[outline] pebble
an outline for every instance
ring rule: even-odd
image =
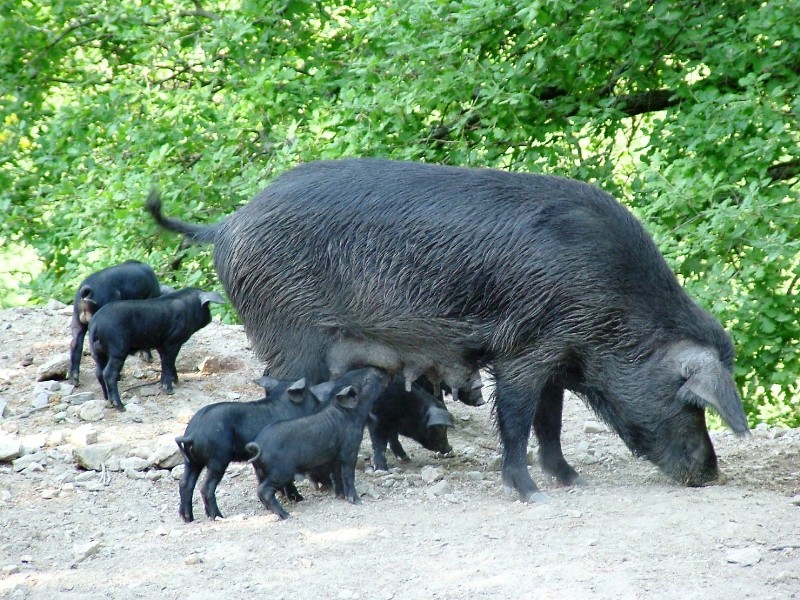
[[[32,408],[36,409],[40,409],[45,407],[49,404],[50,395],[45,392],[37,394],[33,401],[31,403]]]
[[[78,414],[81,420],[88,422],[96,422],[104,418],[105,414],[105,401],[97,400],[90,400],[81,405]]]
[[[427,465],[421,469],[420,473],[422,480],[426,483],[430,484],[443,477],[442,473],[435,467]]]
[[[790,499],[791,504],[795,505],[796,506],[800,506],[800,495],[796,495]]]
[[[762,554],[760,548],[756,547],[747,547],[729,551],[726,557],[727,563],[737,564],[741,566],[753,566],[762,560]]]
[[[22,442],[15,436],[11,436],[3,434],[0,434],[0,462],[9,462],[20,457],[22,454]]]
[[[159,437],[156,443],[154,452],[147,459],[150,463],[164,469],[171,469],[176,466],[183,463],[183,457],[178,447],[175,442],[174,435],[170,434],[166,434]]]
[[[76,563],[80,563],[91,556],[97,553],[101,547],[101,543],[98,541],[93,541],[86,543],[73,545],[73,554]]]
[[[74,430],[69,437],[71,443],[76,446],[86,446],[96,444],[98,439],[98,433],[91,425],[82,425]]]
[[[70,359],[69,353],[62,353],[52,357],[37,368],[37,381],[56,380],[65,379],[68,371]]]
[[[200,555],[196,554],[191,554],[184,559],[184,563],[187,565],[193,565],[202,564],[204,561]]]
[[[442,480],[428,488],[427,493],[429,497],[433,497],[442,496],[448,494],[452,492],[452,487],[446,480]]]
[[[62,401],[68,404],[73,405],[81,405],[87,402],[95,399],[95,394],[92,392],[82,392],[68,395],[62,397]]]
[[[20,572],[20,568],[18,565],[14,564],[9,564],[11,565],[6,565],[2,567],[2,572],[5,576],[10,575],[15,574]]]
[[[598,421],[591,420],[587,420],[584,424],[584,432],[588,434],[604,433],[608,432],[608,428],[602,423]]]

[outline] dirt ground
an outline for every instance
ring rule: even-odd
[[[224,520],[206,520],[198,491],[195,495],[195,522],[186,525],[178,518],[178,466],[170,470],[156,463],[159,446],[182,432],[189,416],[203,405],[222,400],[259,398],[260,390],[249,381],[262,372],[241,326],[208,325],[184,346],[177,362],[181,380],[173,396],[158,394],[153,384],[160,366],[131,356],[126,363],[121,390],[140,385],[122,396],[131,409],[123,413],[94,404],[85,409],[64,385],[45,391],[36,381],[38,367],[53,356],[68,351],[70,307],[51,306],[0,311],[0,440],[22,446],[20,458],[0,463],[0,597],[33,599],[168,598],[376,599],[545,598],[800,598],[800,430],[756,429],[751,439],[738,439],[726,431],[712,433],[726,483],[692,490],[668,482],[651,463],[632,457],[615,434],[603,430],[577,398],[568,399],[563,437],[565,454],[591,485],[566,489],[545,478],[535,461],[530,470],[550,501],[527,506],[502,494],[497,441],[489,404],[476,408],[448,402],[457,424],[450,436],[454,456],[437,457],[410,441],[403,443],[413,462],[400,465],[389,452],[390,472],[371,472],[367,440],[362,447],[356,483],[364,503],[355,506],[299,483],[305,502],[284,504],[293,517],[283,523],[261,506],[255,494],[255,480],[248,465],[233,464],[217,490]],[[106,444],[118,452],[95,471],[82,468],[75,462],[82,448]],[[94,400],[102,400],[90,356],[82,364],[82,385],[73,392],[94,392]]]

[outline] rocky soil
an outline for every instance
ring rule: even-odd
[[[0,597],[40,599],[217,598],[451,599],[464,598],[800,598],[800,430],[756,428],[752,439],[738,439],[725,430],[712,434],[726,483],[692,490],[671,484],[648,462],[636,459],[575,397],[568,401],[563,438],[566,456],[591,483],[583,488],[564,488],[547,479],[534,462],[531,472],[550,501],[526,506],[501,492],[497,441],[489,404],[476,408],[449,402],[458,425],[451,435],[454,456],[438,457],[409,441],[404,444],[413,462],[399,465],[390,455],[390,472],[374,472],[368,467],[369,447],[364,443],[356,483],[364,503],[356,507],[299,483],[305,502],[284,504],[293,516],[283,523],[260,506],[250,466],[233,464],[217,491],[224,520],[205,520],[198,492],[195,496],[195,523],[185,524],[179,519],[177,480],[183,468],[173,441],[195,410],[213,401],[257,399],[261,390],[250,382],[264,368],[254,357],[241,327],[212,323],[186,343],[177,361],[181,380],[173,397],[157,393],[158,358],[151,364],[129,357],[120,387],[129,410],[119,413],[103,403],[91,358],[84,356],[82,385],[74,390],[62,381],[36,382],[43,364],[68,352],[70,308],[53,302],[46,308],[19,308],[0,312]]]

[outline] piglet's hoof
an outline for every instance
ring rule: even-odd
[[[125,405],[121,403],[117,404],[113,403],[112,406],[114,408],[121,412],[125,412],[126,410]]]

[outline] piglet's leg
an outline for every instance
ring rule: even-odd
[[[118,388],[118,383],[121,371],[124,364],[124,359],[119,359],[114,357],[110,357],[107,364],[103,370],[103,375],[108,393],[108,399],[114,407],[124,412],[125,408],[121,400]]]
[[[166,347],[157,349],[160,357],[162,370],[160,382],[163,390],[168,394],[173,394],[173,384],[178,381],[178,377],[177,370],[175,365],[179,348]]]
[[[179,514],[183,521],[190,522],[194,520],[192,502],[193,493],[197,480],[202,469],[202,466],[186,460],[184,462],[184,472],[181,478],[179,486],[180,502]]]
[[[225,471],[224,467],[220,470],[214,468],[208,464],[206,476],[201,486],[200,492],[204,503],[206,515],[211,519],[224,518],[217,504],[215,492],[217,486],[221,480]]]
[[[275,496],[275,493],[279,486],[272,484],[268,481],[264,481],[258,488],[258,496],[264,506],[268,508],[270,511],[279,516],[280,519],[286,519],[291,515],[282,507]]]

